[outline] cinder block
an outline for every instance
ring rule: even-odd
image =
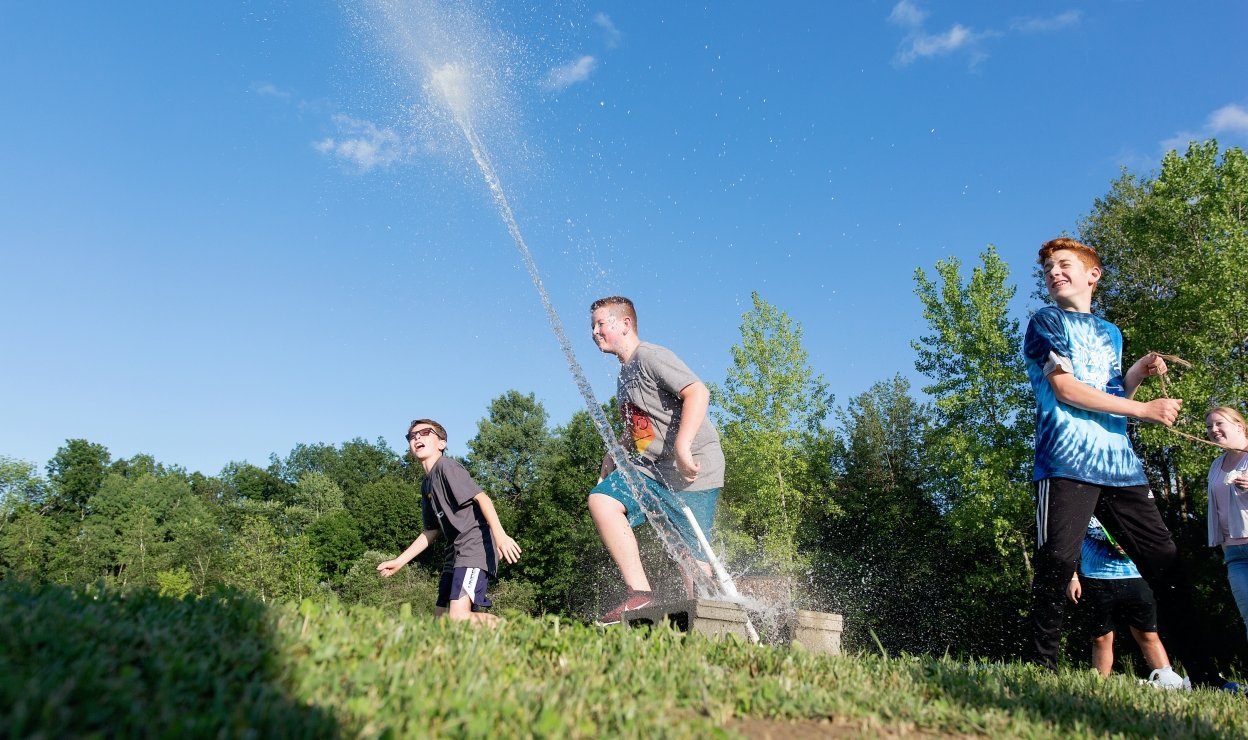
[[[843,615],[801,610],[797,610],[793,634],[793,642],[801,645],[812,653],[831,655],[841,655],[841,637],[843,629]]]
[[[746,624],[749,616],[741,605],[734,602],[706,599],[696,599],[687,601],[658,604],[627,612],[623,621],[628,627],[668,624],[672,624],[679,630],[713,636],[732,634],[744,640],[748,639]]]

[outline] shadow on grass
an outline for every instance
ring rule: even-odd
[[[1014,716],[1026,716],[1038,723],[1050,723],[1058,733],[1101,736],[1225,738],[1228,728],[1185,707],[1191,694],[1136,685],[1133,678],[1100,679],[1091,672],[1051,675],[1037,668],[1023,667],[1001,668],[992,665],[977,671],[955,661],[923,661],[917,679],[938,688],[946,698],[970,709],[999,708]]]
[[[164,598],[149,592],[122,593],[0,581],[0,708],[0,735],[11,737],[41,736],[170,737],[189,736],[336,737],[342,734],[333,714],[325,710],[304,705],[290,695],[288,669],[277,656],[272,623],[263,605],[241,594],[224,593],[196,600]]]

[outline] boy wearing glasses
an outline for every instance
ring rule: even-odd
[[[486,594],[487,581],[496,577],[498,557],[502,557],[510,564],[517,562],[522,550],[503,529],[491,500],[459,462],[444,455],[447,437],[444,427],[431,419],[419,419],[411,422],[406,438],[412,455],[421,462],[426,475],[422,485],[422,514],[424,530],[402,554],[377,566],[380,576],[389,577],[426,549],[441,535],[446,539],[446,555],[434,616],[448,615],[450,619],[485,624],[495,623],[498,618],[479,610],[492,605]]]

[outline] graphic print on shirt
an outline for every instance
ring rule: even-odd
[[[1114,345],[1112,337],[1095,324],[1070,322],[1067,326],[1069,337],[1071,357],[1075,377],[1087,385],[1115,396],[1125,396],[1120,368],[1119,348]]]
[[[656,437],[655,430],[650,417],[639,407],[628,401],[624,401],[620,406],[624,421],[629,430],[637,454],[643,454]]]

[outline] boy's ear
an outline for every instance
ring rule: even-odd
[[[1093,287],[1099,284],[1100,277],[1102,276],[1102,272],[1101,268],[1097,266],[1093,266],[1088,271],[1089,275],[1091,278]]]

